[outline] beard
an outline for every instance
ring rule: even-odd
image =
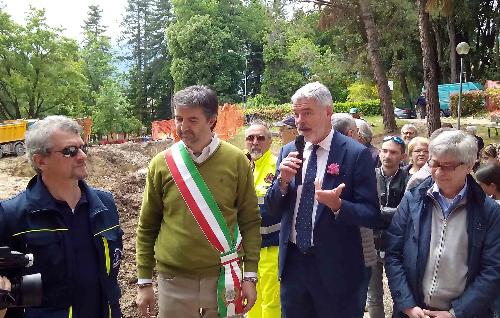
[[[261,150],[255,149],[249,152],[251,157],[253,161],[257,160],[262,157],[263,154]]]

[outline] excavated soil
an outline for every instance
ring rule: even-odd
[[[113,193],[120,215],[121,225],[124,231],[123,241],[124,245],[124,255],[119,276],[119,280],[122,291],[121,306],[124,318],[139,317],[135,304],[136,287],[135,252],[135,230],[141,203],[148,163],[153,156],[168,147],[172,142],[166,141],[138,143],[126,143],[117,145],[95,146],[89,148],[88,164],[87,164],[89,175],[86,182],[95,187],[105,189]],[[5,157],[0,159],[0,200],[8,198],[23,190],[34,173],[26,157]]]

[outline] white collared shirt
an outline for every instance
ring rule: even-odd
[[[202,163],[210,157],[215,151],[218,147],[220,142],[220,139],[214,134],[210,143],[202,150],[200,155],[196,156],[190,148],[186,145],[186,149],[187,149],[191,157],[196,163],[200,164]]]
[[[335,132],[333,127],[327,137],[318,143],[319,147],[316,152],[317,156],[317,168],[316,175],[315,179],[319,181],[321,185],[324,181],[322,180],[326,170],[328,158],[329,156],[332,138]],[[296,236],[297,234],[295,228],[296,218],[301,197],[302,189],[302,184],[297,187],[297,196],[295,204],[294,213],[292,221],[292,229],[290,235],[290,241],[296,244]],[[306,142],[303,155],[302,172],[302,180],[306,179],[305,178],[307,164],[313,148],[313,144],[309,142]],[[312,225],[311,246],[313,246],[314,238],[314,225],[317,211],[318,201],[314,200],[312,215]]]

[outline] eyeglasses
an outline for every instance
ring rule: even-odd
[[[86,155],[87,153],[87,145],[84,144],[80,146],[70,146],[66,147],[61,150],[52,151],[54,152],[58,152],[62,154],[66,158],[78,156],[77,155],[81,149]]]
[[[427,150],[413,150],[413,153],[420,154],[427,154],[430,152]]]
[[[410,130],[411,131],[404,131],[401,133],[405,135],[408,134],[415,134],[415,132]]]
[[[253,142],[255,138],[256,138],[258,142],[262,142],[266,140],[266,137],[262,135],[250,135],[246,137],[245,136],[245,140],[251,142]]]
[[[461,162],[454,164],[443,165],[438,162],[439,161],[433,160],[432,159],[427,162],[430,168],[434,169],[441,168],[442,171],[449,172],[453,171],[458,167],[464,164],[465,163]]]
[[[383,142],[392,141],[393,141],[399,144],[404,146],[405,144],[405,143],[401,137],[397,136],[386,136],[383,138]]]

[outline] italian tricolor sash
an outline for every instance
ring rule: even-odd
[[[223,318],[241,316],[243,309],[241,290],[241,277],[240,260],[238,256],[238,251],[241,246],[241,236],[237,223],[234,229],[234,241],[231,237],[231,233],[215,200],[189,154],[183,142],[177,142],[165,152],[165,159],[174,181],[190,211],[207,239],[216,250],[220,252],[221,269],[217,284],[217,296],[219,317]]]

